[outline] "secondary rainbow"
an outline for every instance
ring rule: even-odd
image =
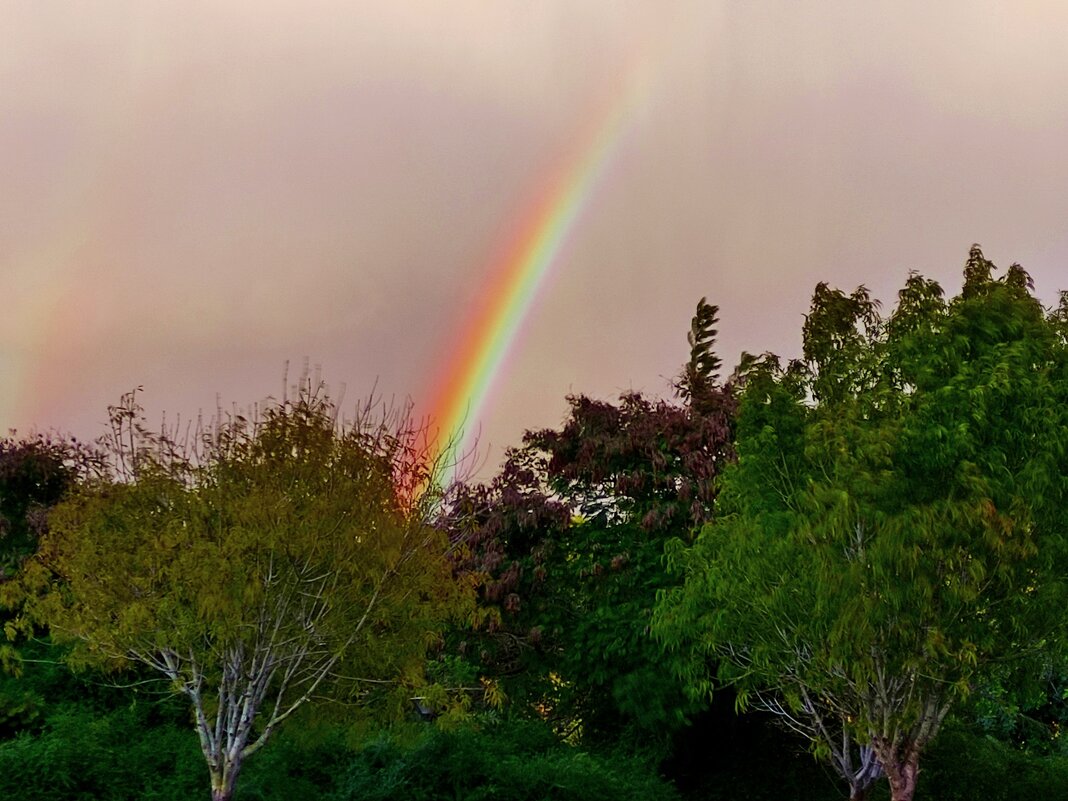
[[[429,410],[433,428],[438,432],[434,449],[437,467],[436,480],[441,481],[470,450],[478,434],[478,424],[508,356],[539,295],[584,211],[590,204],[618,150],[636,110],[643,104],[646,93],[644,58],[627,75],[622,87],[602,110],[593,117],[577,147],[548,180],[520,218],[502,252],[493,261],[485,287],[460,336],[451,349]]]

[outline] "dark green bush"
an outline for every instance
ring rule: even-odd
[[[589,752],[564,745],[540,722],[479,722],[451,731],[423,728],[385,733],[353,751],[339,722],[312,725],[313,719],[296,719],[262,751],[250,758],[238,783],[236,801],[602,801],[678,801],[680,794],[641,758],[615,751]],[[29,664],[23,677],[0,676],[0,799],[51,801],[183,801],[208,797],[207,772],[182,699],[134,695],[67,672],[60,664]],[[766,720],[745,716],[712,720],[708,733],[693,729],[680,732],[675,751],[685,743],[693,747],[688,767],[676,765],[670,770],[687,799],[766,801],[787,797],[801,801],[835,801],[843,797],[843,785]],[[1068,759],[1054,739],[1051,755],[1023,749],[959,722],[947,725],[922,761],[917,801],[1023,801],[1068,797]],[[873,799],[886,798],[885,781]]]
[[[324,736],[321,732],[315,737],[301,736],[296,727],[290,727],[277,735],[259,752],[249,758],[238,781],[234,801],[319,801],[333,788],[335,779],[353,757],[353,751],[344,742],[343,730],[335,727]]]
[[[97,799],[101,801],[181,801],[207,794],[207,772],[192,732],[180,729],[172,724],[151,726],[146,719],[151,712],[144,703],[101,716],[83,708],[68,707],[52,711],[39,735],[25,732],[0,744],[0,798],[31,798],[35,801],[65,801]]]
[[[673,801],[679,797],[673,788],[646,766],[619,755],[587,753],[560,743],[545,726],[535,722],[486,724],[479,728],[467,727],[452,731],[429,731],[413,747],[405,747],[388,738],[379,739],[362,750],[341,774],[329,801],[525,801]]]
[[[940,734],[923,762],[916,798],[937,801],[1035,801],[1054,798],[1068,798],[1068,755],[1044,756],[1019,750],[991,736],[972,732],[958,725],[948,727]]]

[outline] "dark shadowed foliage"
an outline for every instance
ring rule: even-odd
[[[523,447],[511,451],[500,474],[487,486],[461,487],[450,523],[456,535],[466,539],[461,569],[483,577],[480,593],[485,616],[484,629],[463,634],[459,645],[482,670],[499,678],[518,709],[532,710],[554,722],[561,734],[583,735],[588,741],[633,736],[637,741],[662,747],[665,735],[699,705],[682,694],[648,628],[656,593],[675,581],[663,566],[663,544],[670,537],[684,537],[713,516],[717,474],[730,459],[734,398],[712,374],[718,364],[711,351],[715,309],[702,302],[691,333],[692,357],[681,380],[689,403],[678,404],[627,393],[616,404],[580,396],[569,398],[570,414],[562,427],[526,433]]]

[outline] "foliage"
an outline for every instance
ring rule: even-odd
[[[850,295],[818,285],[804,331],[805,361],[784,367],[770,355],[750,364],[738,418],[738,463],[723,475],[720,513],[690,549],[680,540],[671,547],[671,563],[686,573],[685,587],[663,594],[656,628],[671,647],[696,652],[684,675],[694,692],[708,692],[712,681],[701,656],[720,658],[720,678],[739,684],[742,704],[772,697],[799,718],[811,707],[875,749],[896,798],[910,798],[920,755],[954,702],[968,694],[992,663],[1034,655],[1063,641],[1066,549],[1064,518],[1068,444],[1068,382],[1064,341],[1029,291],[1027,274],[1015,265],[999,280],[977,246],[969,256],[962,295],[947,303],[938,284],[912,274],[893,314],[884,320],[863,287]],[[835,733],[816,739],[816,749],[831,756]]]
[[[950,723],[937,742],[932,745],[924,772],[924,796],[939,801],[972,801],[977,798],[986,801],[1038,801],[1068,796],[1068,755],[1042,756],[1018,750],[988,735],[974,732],[959,723]]]
[[[160,673],[189,702],[216,798],[229,798],[245,758],[263,746],[277,727],[305,703],[325,694],[363,705],[378,697],[405,711],[414,688],[421,685],[425,651],[437,642],[443,624],[465,610],[467,594],[453,578],[444,536],[424,522],[423,510],[405,488],[417,484],[427,473],[411,476],[410,432],[364,416],[352,426],[338,425],[335,408],[323,394],[308,387],[297,400],[267,406],[259,420],[234,419],[210,432],[192,458],[167,434],[148,435],[132,402],[112,412],[119,424],[113,461],[124,473],[89,482],[53,512],[51,528],[21,575],[33,619],[49,624],[55,638],[71,644],[71,663],[115,668],[137,661]]]
[[[689,359],[676,383],[676,391],[690,407],[705,415],[713,412],[726,396],[717,390],[721,361],[713,349],[718,332],[714,327],[718,322],[718,307],[707,303],[706,298],[700,298],[687,338],[691,349]]]
[[[26,731],[12,739],[0,740],[0,796],[13,799],[32,798],[44,801],[69,801],[73,799],[99,799],[103,801],[132,801],[137,798],[158,801],[184,801],[199,794],[204,782],[204,762],[186,728],[173,722],[153,722],[153,705],[140,702],[102,714],[85,705],[66,704],[52,708],[42,729],[37,732]]]
[[[1064,750],[1063,732],[1068,721],[1068,674],[1063,666],[1050,663],[1037,670],[1030,664],[1027,671],[1013,670],[1011,665],[999,666],[991,670],[983,677],[959,715],[969,721],[977,732],[992,736],[1001,741],[1034,754],[1049,754]]]
[[[561,744],[544,725],[533,723],[487,723],[480,728],[464,727],[450,732],[432,730],[412,749],[385,738],[366,747],[340,777],[329,801],[435,801],[442,798],[475,801],[665,801],[679,797],[670,786],[638,762],[620,755],[589,753]]]
[[[704,415],[691,407],[650,400],[637,393],[624,393],[617,405],[580,396],[569,398],[570,414],[562,429],[530,432],[523,438],[533,466],[551,493],[584,518],[606,525],[628,522],[655,536],[667,530],[683,531],[710,520],[715,498],[715,476],[731,457],[733,399],[726,388],[717,387],[718,404],[713,412]]]
[[[499,476],[488,486],[462,488],[453,511],[452,525],[466,540],[461,569],[485,577],[479,597],[487,616],[485,632],[469,632],[462,643],[483,670],[502,679],[506,695],[554,721],[561,731],[591,739],[618,738],[626,728],[642,743],[677,726],[694,707],[666,668],[660,646],[649,636],[648,627],[657,592],[675,580],[663,567],[663,543],[671,536],[687,536],[693,527],[711,518],[715,497],[714,478],[730,456],[732,395],[705,373],[716,364],[710,348],[715,309],[702,302],[691,333],[700,372],[708,384],[690,400],[702,399],[702,409],[625,393],[617,405],[580,396],[569,398],[570,414],[561,429],[527,432],[523,448],[512,450]]]
[[[12,622],[18,611],[19,599],[18,589],[9,583],[23,561],[36,550],[39,537],[47,530],[47,511],[58,502],[80,477],[87,474],[96,462],[93,450],[73,441],[42,435],[30,438],[18,439],[11,437],[0,439],[0,611],[0,625],[4,626],[7,640],[15,640],[16,632]],[[10,642],[0,643],[0,668],[10,672],[18,672],[20,668],[18,653]]]
[[[89,463],[90,453],[73,441],[66,441],[42,435],[27,439],[0,438],[0,581],[15,574],[21,561],[35,550],[38,537],[47,528],[46,511],[59,501]]]

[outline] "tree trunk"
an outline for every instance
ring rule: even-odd
[[[867,801],[871,785],[870,784],[863,786],[850,786],[850,792],[849,801]]]
[[[918,765],[920,752],[915,743],[893,745],[872,741],[890,786],[891,801],[912,801],[915,792],[919,769]]]
[[[912,801],[915,791],[918,772],[918,755],[914,755],[909,761],[894,766],[894,770],[886,772],[890,783],[891,793],[891,801]]]
[[[212,801],[231,801],[237,777],[241,768],[241,761],[227,762],[219,769],[211,771]]]

